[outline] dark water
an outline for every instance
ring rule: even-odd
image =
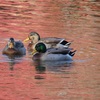
[[[99,53],[100,47],[100,1],[98,0],[47,0],[49,1],[41,0],[5,0],[0,3],[0,100],[99,100],[100,98],[100,56],[100,51]],[[28,35],[32,31],[37,31],[41,37],[53,36],[51,37],[60,37],[65,38],[69,41],[73,41],[71,47],[75,48],[77,51],[76,55],[73,58],[74,62],[72,64],[64,62],[47,62],[40,64],[36,64],[32,61],[31,56],[27,55],[23,57],[9,58],[1,53],[9,38],[9,37],[13,37],[17,40],[24,40]],[[27,44],[24,46],[27,47]]]

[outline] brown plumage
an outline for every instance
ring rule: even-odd
[[[2,54],[9,55],[25,55],[26,53],[26,49],[24,47],[23,43],[20,41],[14,41],[14,38],[10,38],[7,44],[4,49],[3,48]]]

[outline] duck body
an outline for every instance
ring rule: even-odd
[[[22,42],[20,41],[14,41],[14,38],[10,38],[7,44],[4,48],[2,52],[2,54],[9,55],[25,55],[26,54],[26,50]]]
[[[67,47],[72,43],[70,43],[63,38],[51,37],[41,38],[40,40],[40,35],[39,34],[35,32],[31,32],[28,37],[28,38],[23,41],[25,42],[29,40],[31,41],[28,45],[27,49],[29,50],[27,51],[32,51],[34,47],[35,44],[36,46],[36,44],[41,42],[45,43],[47,49],[48,48],[52,48],[59,47],[63,47],[63,46]]]
[[[38,43],[35,48],[35,52],[36,51],[33,55],[33,58],[31,59],[35,60],[48,61],[67,61],[65,60],[70,61],[72,61],[72,57],[74,56],[75,52],[74,50],[72,53],[71,48],[52,48],[44,50],[46,47],[47,46],[43,47],[42,44],[44,43]]]
[[[72,61],[72,57],[68,54],[63,55],[65,54],[50,54],[46,53],[42,54],[38,53],[39,54],[35,54],[33,57],[33,60],[37,60],[46,61]]]

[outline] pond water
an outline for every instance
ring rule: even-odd
[[[0,100],[100,100],[100,56],[100,32],[100,4],[99,0],[47,0],[49,1],[41,0],[5,0],[0,3]],[[35,64],[32,60],[31,56],[27,53],[24,57],[10,58],[6,56],[2,55],[2,51],[7,42],[10,37],[14,37],[16,41],[17,40],[23,41],[28,35],[31,31],[35,31],[39,33],[41,37],[58,37],[65,38],[69,41],[74,41],[70,46],[77,50],[76,54],[73,58],[73,63],[66,63],[65,61],[61,62],[46,62],[42,64]],[[27,49],[27,42],[25,46]]]

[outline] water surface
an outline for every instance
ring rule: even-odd
[[[99,100],[100,98],[100,67],[99,69],[100,63],[100,51],[99,53],[100,47],[100,32],[99,34],[100,28],[100,4],[99,0],[79,0],[81,1],[75,0],[51,0],[47,1],[43,0],[7,0],[0,3],[0,100]],[[59,62],[49,62],[37,64],[32,61],[31,56],[27,53],[24,57],[10,58],[6,56],[2,55],[2,50],[10,37],[14,37],[17,40],[23,41],[28,35],[31,31],[35,31],[39,33],[41,37],[60,37],[65,38],[69,41],[73,41],[71,46],[77,50],[76,54],[73,58],[73,63]],[[25,46],[27,49],[27,42]]]

